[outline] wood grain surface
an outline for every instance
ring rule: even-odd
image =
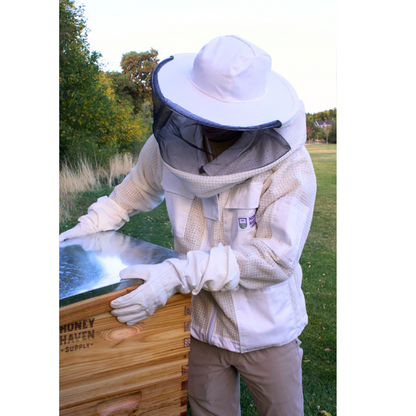
[[[60,308],[60,415],[80,415],[121,416],[125,415],[168,416],[181,415],[186,409],[183,405],[187,392],[187,372],[190,334],[190,295],[174,295],[163,308],[159,308],[152,316],[132,326],[121,323],[110,313],[110,301],[134,289],[130,288],[107,295]]]
[[[117,413],[119,414],[128,410],[138,409],[142,394],[141,392],[119,397],[114,398],[97,404],[96,408],[97,412],[100,416],[109,416],[113,415]]]
[[[168,381],[147,387],[140,390],[141,398],[139,403],[136,409],[122,410],[110,416],[180,416],[186,412],[187,405],[186,396],[187,392],[181,391],[182,382],[180,378],[172,381]],[[79,404],[69,408],[61,409],[60,416],[99,416],[97,407],[106,400],[102,399]],[[107,400],[110,401],[118,396],[108,396]],[[133,395],[136,393],[130,393]]]

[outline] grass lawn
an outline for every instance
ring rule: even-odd
[[[303,362],[303,382],[305,409],[305,416],[318,416],[327,413],[336,416],[336,145],[309,145],[307,147],[313,162],[317,178],[318,188],[311,230],[300,261],[304,274],[303,286],[309,319],[309,323],[300,337],[304,351]],[[171,227],[164,202],[150,213],[141,213],[132,217],[126,225],[119,232],[165,247],[173,249],[173,238],[171,232]],[[108,186],[97,190],[82,193],[72,197],[73,209],[69,219],[60,225],[60,233],[76,225],[78,217],[85,214],[89,206],[100,196],[109,195],[112,189]],[[254,416],[259,415],[243,380],[241,384],[241,404],[242,416]]]
[[[336,415],[336,145],[311,145],[306,147],[311,155],[317,179],[317,193],[311,230],[300,261],[304,274],[303,287],[309,319],[309,323],[300,337],[304,351],[303,364],[303,381],[305,412],[306,416],[321,415],[323,410],[334,416]]]

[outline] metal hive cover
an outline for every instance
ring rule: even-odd
[[[60,307],[136,285],[144,281],[139,279],[121,280],[118,273],[126,267],[137,264],[158,264],[169,258],[185,258],[185,256],[172,250],[112,231],[96,233],[81,237],[70,239],[60,243],[59,252],[60,271],[59,269]]]

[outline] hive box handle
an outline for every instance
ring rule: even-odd
[[[100,416],[110,416],[115,414],[120,411],[132,409],[136,408],[139,404],[142,396],[142,392],[140,392],[102,402],[97,404],[97,411]]]

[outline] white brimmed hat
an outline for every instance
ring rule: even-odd
[[[289,82],[271,69],[271,57],[266,52],[249,42],[235,35],[216,37],[203,47],[199,53],[178,54],[160,63],[153,73],[152,82],[153,92],[161,102],[175,112],[194,119],[203,124],[232,129],[248,129],[277,127],[294,117],[299,107],[299,100],[296,92]]]

